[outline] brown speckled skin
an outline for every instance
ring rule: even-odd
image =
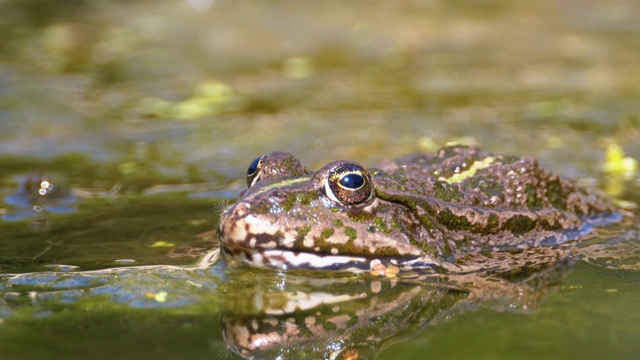
[[[320,256],[350,256],[396,264],[406,268],[428,265],[445,266],[462,261],[468,254],[481,252],[518,251],[543,245],[555,245],[583,237],[590,232],[589,219],[619,212],[604,195],[592,189],[587,189],[540,168],[534,159],[489,154],[476,147],[450,146],[432,154],[418,154],[404,157],[369,170],[376,195],[365,203],[355,206],[345,206],[328,198],[325,185],[329,173],[336,165],[355,162],[339,161],[328,164],[316,172],[307,171],[291,154],[276,152],[268,154],[263,159],[258,182],[242,193],[238,202],[221,215],[218,231],[224,254],[239,258],[267,250],[283,250],[277,261],[289,261],[288,254],[314,254]],[[268,260],[254,258],[250,261],[259,266],[273,266]],[[309,264],[299,264],[294,266],[305,267]]]
[[[562,230],[575,230],[583,227],[585,218],[602,214],[614,213],[618,211],[604,194],[596,190],[578,186],[572,181],[559,176],[539,167],[535,159],[526,157],[520,158],[489,154],[474,146],[466,147],[457,146],[442,149],[435,154],[417,154],[401,158],[381,166],[382,173],[374,177],[378,197],[402,204],[410,204],[413,200],[417,205],[413,211],[427,217],[434,222],[428,241],[442,244],[447,243],[452,250],[474,251],[489,247],[497,247],[525,245],[534,246],[552,236],[563,242]],[[469,168],[474,162],[492,156],[496,161],[485,168],[476,171],[474,175],[456,183],[449,184],[439,179]],[[469,224],[463,227],[446,218],[445,213],[468,220]],[[438,189],[444,189],[448,193],[458,195],[450,199],[444,200],[437,196]],[[495,214],[496,223],[490,223],[488,218]],[[517,218],[524,224],[518,227]],[[410,179],[423,179],[414,182]]]

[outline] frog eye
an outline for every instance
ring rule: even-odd
[[[333,201],[342,205],[351,206],[363,204],[373,198],[373,189],[371,179],[369,173],[364,169],[358,165],[354,164],[340,164],[330,170],[329,175],[324,185],[326,195]]]
[[[260,180],[260,171],[262,167],[262,163],[265,155],[258,157],[252,161],[248,168],[246,176],[247,185],[249,188],[253,185]]]

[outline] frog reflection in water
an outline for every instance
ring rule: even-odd
[[[490,154],[474,146],[452,146],[443,148],[434,154],[418,154],[405,157],[384,164],[378,168],[367,169],[353,161],[338,161],[327,164],[316,172],[308,171],[291,153],[273,152],[258,158],[250,165],[247,175],[248,189],[241,193],[239,200],[221,215],[218,231],[224,257],[257,266],[284,269],[298,268],[367,271],[379,264],[407,269],[431,268],[437,271],[464,272],[484,268],[482,263],[468,261],[473,255],[526,252],[543,246],[548,247],[582,239],[592,233],[595,227],[621,220],[621,213],[606,196],[592,189],[585,188],[539,167],[535,159]]]

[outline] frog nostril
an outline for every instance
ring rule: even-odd
[[[275,190],[270,193],[270,198],[280,203],[286,201],[287,197],[287,195],[281,191]]]

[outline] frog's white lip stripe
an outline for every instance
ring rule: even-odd
[[[273,249],[265,250],[243,249],[242,251],[234,252],[233,256],[238,257],[244,262],[257,267],[265,267],[286,270],[291,268],[308,269],[316,269],[339,270],[357,272],[371,269],[369,264],[371,260],[364,257],[341,256],[331,255],[322,255],[303,252],[295,253],[291,251]]]
[[[338,271],[359,272],[371,270],[374,264],[379,263],[381,259],[342,255],[317,254],[304,252],[299,252],[277,249],[249,249],[241,248],[230,249],[222,246],[222,252],[225,256],[248,264],[255,267],[266,268],[272,268],[284,270],[293,269],[340,270]],[[442,265],[428,258],[419,257],[407,259],[399,262],[395,259],[387,260],[391,264],[405,268],[438,268]]]

